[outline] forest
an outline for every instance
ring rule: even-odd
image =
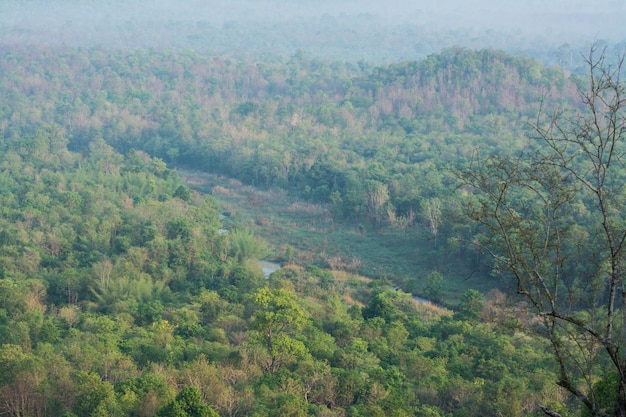
[[[433,250],[458,259],[458,266],[444,265],[440,271],[460,278],[483,268],[460,241],[472,240],[460,198],[451,190],[457,182],[452,169],[468,162],[477,147],[509,152],[526,146],[523,133],[539,108],[540,102],[575,97],[563,73],[534,61],[491,50],[472,51],[454,48],[420,61],[373,68],[342,62],[327,62],[297,54],[287,63],[247,64],[217,57],[207,58],[192,52],[79,50],[72,53],[54,48],[5,49],[2,87],[7,99],[0,129],[6,141],[35,134],[35,129],[53,126],[68,137],[68,149],[81,153],[96,138],[101,138],[122,154],[137,148],[170,165],[220,174],[260,188],[279,187],[313,204],[325,204],[333,221],[352,223],[356,228],[380,231],[389,230],[418,237],[421,263],[432,263]],[[415,270],[392,271],[397,284],[414,293],[424,286],[415,280]],[[364,271],[369,277],[377,274],[371,267]],[[422,272],[425,266],[412,265]]]
[[[0,414],[11,416],[408,416],[431,417],[508,416],[621,416],[626,402],[623,266],[624,143],[626,126],[622,65],[624,44],[595,41],[589,55],[574,55],[572,44],[535,48],[531,56],[493,48],[444,47],[437,36],[423,37],[422,49],[372,52],[364,59],[360,49],[340,49],[365,32],[363,46],[387,30],[366,14],[359,15],[354,29],[324,55],[324,39],[309,50],[298,49],[312,34],[287,10],[293,25],[244,26],[219,7],[212,21],[195,22],[182,38],[175,34],[189,18],[166,2],[160,7],[173,13],[157,45],[145,45],[140,32],[157,14],[136,17],[133,5],[108,45],[100,43],[101,31],[84,28],[78,13],[56,43],[21,20],[0,30],[0,279]],[[271,53],[261,47],[264,36],[240,49],[232,46],[273,30],[291,31],[295,39],[277,36]],[[310,27],[332,26],[349,15],[316,17]],[[260,260],[274,260],[281,268],[265,275]],[[423,32],[407,22],[399,37]],[[14,10],[28,9],[29,2],[9,1]],[[58,9],[32,19],[54,19]],[[95,3],[85,1],[80,10],[86,15]],[[529,40],[519,36],[516,48],[522,50]],[[82,43],[73,31],[84,31],[88,39]],[[394,44],[397,38],[385,37],[382,45]],[[102,3],[111,10],[120,5],[113,1]],[[582,89],[592,73],[588,96]],[[208,34],[222,24],[218,37]]]
[[[512,327],[505,333],[481,318],[487,308],[477,290],[466,293],[455,312],[439,307],[417,304],[408,294],[390,289],[386,283],[364,282],[356,276],[309,265],[290,265],[265,280],[255,261],[261,243],[246,229],[222,233],[216,199],[190,191],[162,160],[135,149],[122,156],[98,137],[81,154],[67,149],[68,141],[59,130],[47,129],[21,140],[3,141],[2,158],[1,338],[0,357],[2,410],[9,415],[257,415],[472,415],[501,412],[514,416],[535,410],[535,402],[547,398],[557,403],[566,401],[551,382],[551,360],[543,346]],[[494,318],[501,315],[496,299],[487,307]]]

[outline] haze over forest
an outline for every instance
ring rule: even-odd
[[[0,416],[219,417],[480,417],[626,417],[626,277],[626,169],[625,0],[289,0],[0,0]],[[271,261],[275,272],[264,271],[260,261]]]
[[[131,47],[174,47],[189,48],[213,54],[240,56],[288,56],[300,50],[315,57],[358,61],[366,60],[377,64],[419,59],[448,47],[493,48],[550,60],[567,61],[564,57],[555,58],[553,51],[560,47],[578,53],[595,40],[609,44],[623,43],[625,38],[623,23],[626,12],[626,3],[618,0],[585,1],[581,0],[473,1],[444,0],[435,2],[385,1],[292,1],[276,0],[170,1],[87,1],[65,0],[56,2],[7,0],[0,3],[0,36],[5,43],[28,43],[76,46]]]

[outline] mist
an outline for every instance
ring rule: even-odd
[[[596,40],[611,45],[623,45],[626,39],[623,23],[626,19],[626,2],[619,0],[481,0],[468,2],[459,0],[422,1],[292,0],[204,0],[121,1],[71,0],[47,1],[4,0],[0,5],[0,42],[6,44],[93,46],[109,48],[185,48],[211,54],[238,56],[289,56],[298,51],[325,58],[372,61],[379,63],[416,59],[452,46],[502,49],[513,53],[537,56],[546,55],[558,48],[584,49]]]

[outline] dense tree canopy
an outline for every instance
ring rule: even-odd
[[[550,390],[548,358],[541,345],[531,344],[519,335],[498,333],[474,316],[457,322],[443,309],[419,305],[407,294],[364,284],[330,285],[337,277],[316,267],[290,267],[266,282],[257,279],[260,272],[247,260],[232,254],[227,234],[220,232],[219,210],[214,199],[194,193],[181,196],[181,179],[158,159],[136,150],[122,156],[99,139],[83,154],[71,152],[62,144],[50,152],[49,145],[63,133],[47,130],[25,140],[4,141],[0,162],[2,185],[0,297],[0,406],[6,415],[110,415],[114,416],[185,415],[223,415],[330,415],[395,413],[399,415],[490,412],[503,407],[490,392],[565,400]],[[529,381],[523,390],[511,380]],[[526,406],[533,410],[537,403],[532,399]],[[514,403],[506,409],[521,411]],[[341,301],[359,296],[362,301]],[[505,356],[498,345],[508,346]],[[361,313],[360,303],[370,303]]]
[[[53,128],[65,133],[71,150],[83,152],[94,147],[103,170],[114,169],[115,160],[108,160],[100,139],[120,153],[138,149],[171,164],[225,175],[258,187],[282,187],[310,201],[333,205],[331,213],[337,221],[348,221],[377,229],[410,230],[419,240],[418,246],[430,246],[431,239],[442,252],[457,238],[469,239],[468,230],[456,220],[459,210],[458,197],[446,191],[455,182],[448,169],[469,160],[475,147],[508,152],[526,145],[521,133],[537,111],[541,97],[548,101],[568,98],[571,93],[562,71],[545,67],[533,60],[513,57],[498,51],[453,48],[419,62],[411,62],[376,68],[344,62],[328,62],[295,53],[288,61],[262,61],[254,64],[220,57],[208,57],[190,51],[75,49],[2,47],[0,91],[7,98],[0,111],[0,133],[9,144],[34,135],[37,129]],[[475,268],[470,263],[459,270]],[[445,273],[459,274],[452,268]]]
[[[481,258],[464,244],[482,231],[461,218],[468,189],[458,189],[450,169],[470,161],[477,146],[489,153],[511,154],[527,146],[523,130],[541,105],[569,101],[573,92],[562,71],[496,51],[453,48],[421,61],[376,68],[344,62],[327,62],[297,54],[283,62],[246,62],[182,51],[0,46],[0,92],[5,98],[0,106],[0,408],[6,415],[222,415],[407,416],[534,415],[542,404],[565,415],[578,413],[577,403],[552,383],[560,375],[544,341],[530,338],[528,329],[502,305],[503,293],[467,291],[457,294],[458,308],[454,313],[441,306],[421,302],[395,287],[423,291],[444,305],[454,280],[484,266]],[[275,250],[246,227],[246,222],[221,210],[216,199],[185,183],[171,167],[196,169],[243,181],[248,205],[263,208],[266,203],[254,189],[280,189],[302,200],[289,209],[347,229],[358,242],[390,234],[405,237],[419,250],[410,253],[426,265],[409,276],[385,276],[385,272],[371,273],[378,281],[357,275],[363,265],[326,256],[326,262],[313,265],[293,248],[284,251],[289,264],[265,280],[256,260]],[[593,381],[601,393],[614,381],[609,374]],[[500,284],[482,270],[473,273],[493,288]],[[230,190],[213,183],[208,190],[226,195]],[[573,230],[585,243],[585,230]]]

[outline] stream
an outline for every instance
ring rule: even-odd
[[[280,263],[266,260],[259,260],[257,263],[262,270],[265,279],[269,278],[271,274],[281,269],[282,267]],[[430,304],[436,305],[432,301],[416,295],[412,295],[412,299],[419,303]],[[223,223],[233,222],[225,215],[220,213],[220,218]],[[220,234],[228,233],[228,229],[224,228],[218,230]],[[395,291],[401,290],[398,286],[392,286],[389,288]]]
[[[414,301],[424,304],[437,305],[437,304],[432,301],[422,297],[415,295],[412,294],[411,296]],[[401,287],[395,286],[390,286],[389,288],[394,291],[402,291]]]
[[[259,260],[258,264],[261,268],[266,279],[274,272],[280,269],[281,269],[281,267],[280,263],[269,261],[263,260]]]

